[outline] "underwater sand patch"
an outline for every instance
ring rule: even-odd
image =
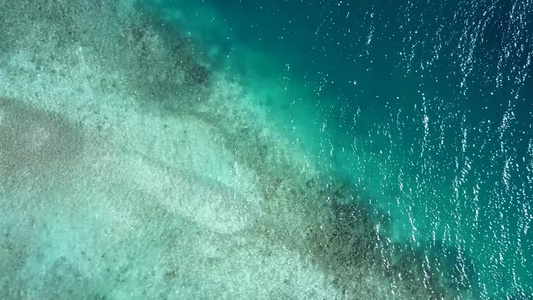
[[[31,107],[13,99],[0,98],[0,160],[1,180],[2,184],[12,184],[24,180],[40,181],[45,180],[47,176],[58,175],[72,168],[79,159],[85,144],[83,132],[80,125],[74,124],[59,114],[42,109]]]

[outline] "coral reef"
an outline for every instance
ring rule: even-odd
[[[5,228],[0,240],[0,268],[12,274],[27,275],[21,279],[0,278],[5,298],[69,299],[87,297],[102,299],[128,293],[134,286],[145,285],[136,296],[165,298],[176,289],[207,297],[211,283],[221,293],[226,293],[230,284],[235,289],[250,289],[239,282],[232,282],[231,274],[239,274],[255,283],[264,281],[254,274],[242,274],[239,263],[252,264],[257,272],[275,282],[279,265],[267,263],[290,261],[291,272],[307,273],[297,268],[314,268],[347,298],[376,299],[404,298],[409,299],[450,299],[457,296],[453,289],[468,289],[468,284],[458,279],[442,280],[438,276],[450,276],[447,272],[437,273],[423,263],[427,253],[406,243],[388,243],[386,235],[390,220],[365,204],[366,196],[351,185],[312,171],[300,154],[270,128],[257,112],[235,102],[249,95],[233,91],[213,97],[213,74],[192,41],[175,28],[159,21],[156,13],[144,7],[143,13],[118,19],[114,14],[120,9],[115,1],[0,1],[0,30],[6,48],[21,44],[20,50],[28,51],[36,68],[33,75],[47,72],[59,76],[64,70],[89,68],[95,61],[95,74],[112,74],[107,77],[70,77],[68,83],[82,81],[95,89],[118,90],[141,106],[154,115],[161,114],[168,118],[164,122],[186,122],[188,118],[195,118],[211,130],[197,135],[216,140],[216,145],[231,153],[234,172],[245,169],[253,173],[258,195],[242,195],[215,180],[202,181],[181,171],[181,165],[171,166],[161,162],[167,156],[198,154],[186,152],[180,143],[173,155],[167,148],[137,156],[138,149],[153,149],[141,125],[146,115],[135,115],[132,122],[143,139],[111,141],[112,145],[120,144],[109,157],[98,158],[100,170],[97,176],[87,171],[79,186],[56,192],[66,199],[54,208],[51,199],[40,200],[51,212],[38,208],[31,212],[41,214],[40,224],[16,202],[0,193],[2,204],[26,217],[9,221],[21,228]],[[66,180],[78,166],[88,143],[82,126],[45,107],[36,95],[29,106],[23,98],[0,98],[0,183],[3,192],[22,187],[32,190],[32,197],[40,197],[33,187],[60,178]],[[277,291],[260,290],[275,299],[290,298],[290,285],[310,288],[297,281],[306,279],[289,272]],[[35,279],[36,266],[47,265],[46,277]],[[169,131],[167,144],[178,143],[180,135]],[[32,236],[36,223],[43,228],[41,240]],[[44,293],[39,297],[23,295],[25,290]],[[147,165],[141,157],[160,154]],[[455,267],[456,262],[446,260],[444,267]],[[199,104],[207,104],[201,109],[190,109]],[[93,108],[89,100],[82,109]],[[30,205],[35,198],[24,198]],[[62,235],[62,240],[47,240]],[[27,247],[34,242],[37,250]],[[26,36],[20,28],[29,30]]]

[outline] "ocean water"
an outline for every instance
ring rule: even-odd
[[[217,44],[218,38],[230,40],[219,54],[254,87],[274,90],[278,97],[269,112],[298,136],[318,155],[324,169],[347,181],[352,189],[365,195],[365,199],[392,219],[391,239],[420,247],[428,255],[445,256],[459,272],[463,282],[474,290],[476,297],[500,299],[525,297],[532,294],[531,204],[532,196],[533,81],[531,74],[533,27],[533,4],[529,1],[410,1],[406,3],[395,1],[322,1],[314,3],[295,1],[273,1],[268,3],[232,2],[212,0],[195,7],[170,1],[162,5],[189,12],[197,20],[206,17],[203,12],[211,10],[217,13],[212,22],[224,24],[225,29],[215,32],[221,36],[207,42]],[[265,52],[268,60],[258,57],[249,62],[241,52]],[[313,94],[298,93],[299,84]],[[261,87],[265,78],[275,83]]]
[[[155,1],[0,1],[2,28],[0,48],[0,198],[3,234],[0,240],[0,296],[4,299],[530,299],[533,294],[533,75],[533,1],[358,1],[272,1],[268,2],[159,0]]]

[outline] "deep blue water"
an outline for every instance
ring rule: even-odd
[[[213,56],[220,66],[238,75],[252,88],[271,90],[272,98],[266,104],[273,120],[299,136],[327,171],[349,182],[352,188],[365,195],[365,199],[394,220],[390,235],[393,240],[409,243],[434,255],[448,255],[452,266],[457,267],[477,296],[483,299],[502,299],[533,294],[533,235],[531,227],[533,220],[533,82],[532,74],[533,44],[533,1],[338,1],[274,1],[264,2],[208,0],[198,4],[163,2],[164,7],[186,11],[184,18],[194,36],[218,51]]]

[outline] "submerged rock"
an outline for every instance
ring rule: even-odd
[[[311,179],[307,181],[306,184],[307,188],[311,189],[314,188],[315,184],[316,186],[316,181],[313,179]]]

